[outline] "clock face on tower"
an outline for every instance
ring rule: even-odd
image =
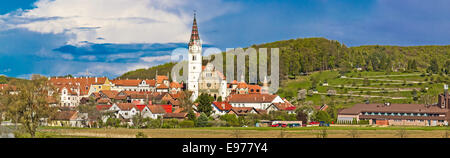
[[[198,49],[199,48],[195,45],[192,46],[193,51],[197,51]]]

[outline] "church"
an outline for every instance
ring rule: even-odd
[[[232,83],[228,84],[226,78],[223,73],[215,69],[214,65],[211,63],[206,64],[206,66],[202,66],[202,43],[199,35],[196,17],[195,12],[193,21],[191,37],[188,46],[189,46],[188,57],[188,71],[187,90],[193,92],[191,100],[195,100],[202,93],[206,93],[212,96],[216,99],[220,98],[225,99],[231,94],[235,93],[239,90],[244,92],[248,94],[254,91],[263,89],[267,89],[269,87],[264,87],[262,88],[257,85],[248,85],[243,81],[239,82],[240,87],[235,85],[239,84],[235,81]],[[267,86],[267,84],[264,85]]]

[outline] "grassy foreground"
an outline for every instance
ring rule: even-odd
[[[99,129],[93,128],[55,128],[45,127],[40,129],[40,132],[51,138],[65,138],[69,137],[90,138],[135,138],[137,133],[141,132],[149,138],[316,138],[321,137],[325,134],[327,138],[350,138],[354,137],[365,138],[398,138],[402,137],[411,138],[448,138],[450,134],[449,127],[331,127],[325,128],[317,127],[287,128],[257,127],[259,128],[247,127],[236,128],[228,127],[189,128],[163,129],[138,129],[116,128],[103,128]]]

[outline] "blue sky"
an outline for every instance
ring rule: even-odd
[[[8,76],[26,78],[32,74],[55,75],[71,74],[77,76],[85,75],[87,70],[91,76],[101,76],[116,77],[125,72],[141,68],[146,68],[170,61],[170,50],[181,47],[187,47],[192,21],[192,10],[197,10],[200,37],[208,47],[226,48],[245,47],[250,45],[290,39],[312,37],[323,37],[341,42],[348,46],[371,45],[450,45],[450,1],[444,0],[287,0],[280,1],[274,0],[192,0],[143,0],[139,1],[121,0],[17,0],[17,1],[0,1],[0,74]]]

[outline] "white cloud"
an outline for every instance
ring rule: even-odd
[[[134,53],[121,53],[109,55],[106,57],[106,61],[111,62],[109,61],[114,61],[120,59],[131,59],[136,58],[143,55],[145,53],[141,52],[138,52]]]
[[[11,14],[2,15],[0,18],[0,29],[5,27],[10,28],[10,24],[5,24],[4,18],[22,19],[20,22],[14,21],[14,27],[19,28],[24,28],[35,32],[56,34],[61,33],[76,35],[67,44],[78,44],[83,41],[87,41],[97,43],[156,43],[187,42],[189,38],[190,29],[192,21],[192,10],[196,9],[199,13],[199,21],[204,20],[209,20],[213,18],[224,14],[236,9],[236,3],[223,2],[220,0],[202,0],[200,1],[174,0],[82,0],[40,0],[34,4],[35,8],[28,10],[19,10]]]
[[[73,55],[69,54],[56,52],[51,50],[48,50],[44,48],[41,49],[35,53],[37,56],[47,58],[61,58],[67,60],[72,60],[74,59]]]
[[[164,61],[168,61],[172,58],[171,57],[170,55],[164,55],[166,56],[161,56],[147,57],[143,57],[139,59],[146,62],[151,62],[160,61],[158,62]]]
[[[80,56],[79,59],[84,60],[93,61],[97,59],[96,56],[92,55],[83,55],[85,56]]]

